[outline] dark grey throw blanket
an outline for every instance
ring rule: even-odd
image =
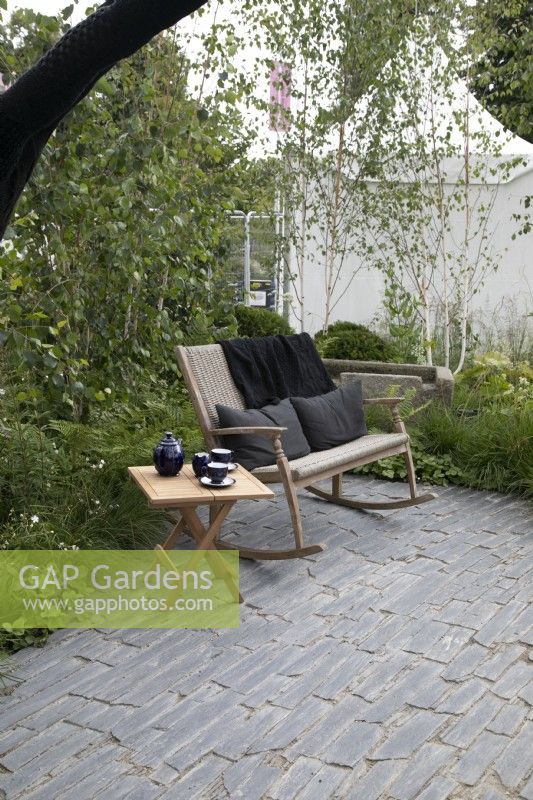
[[[329,376],[308,333],[286,336],[281,335],[227,340],[220,341],[234,382],[242,394],[247,408],[260,408],[271,402],[291,396],[310,397],[326,393],[335,389],[335,385]]]

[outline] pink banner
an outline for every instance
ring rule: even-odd
[[[277,131],[284,131],[288,129],[290,123],[289,116],[291,101],[291,70],[289,66],[281,62],[275,62],[270,75],[270,129]]]

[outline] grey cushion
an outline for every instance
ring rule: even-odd
[[[305,437],[297,415],[289,399],[287,398],[276,404],[269,404],[260,409],[253,409],[241,410],[222,405],[216,404],[220,428],[250,426],[273,427],[288,427],[281,437],[282,445],[287,458],[294,459],[309,454],[311,449]],[[250,434],[241,434],[223,437],[226,446],[234,451],[236,461],[249,470],[275,463],[275,456],[271,441],[263,436]]]
[[[364,417],[361,382],[355,381],[331,392],[311,398],[302,398],[292,397],[291,401],[295,409],[303,429],[306,438],[313,451],[325,450],[354,440],[368,433]]]

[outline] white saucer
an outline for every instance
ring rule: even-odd
[[[228,463],[228,470],[229,472],[233,471],[237,468],[237,464],[233,463]]]
[[[236,480],[228,476],[224,478],[222,482],[218,483],[214,483],[209,477],[205,476],[200,478],[200,482],[205,486],[212,488],[226,488],[235,484]]]

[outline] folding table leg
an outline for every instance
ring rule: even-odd
[[[221,504],[207,530],[202,523],[197,514],[195,509],[191,507],[183,507],[181,511],[188,527],[193,534],[197,542],[197,550],[217,550],[215,541],[223,522],[231,510],[236,501]],[[220,561],[224,574],[224,579],[228,588],[233,591],[237,591],[233,578],[221,557]],[[240,603],[243,602],[242,594],[238,593]]]
[[[183,516],[181,518],[174,527],[161,547],[166,550],[173,549],[179,537],[186,527],[186,522]]]

